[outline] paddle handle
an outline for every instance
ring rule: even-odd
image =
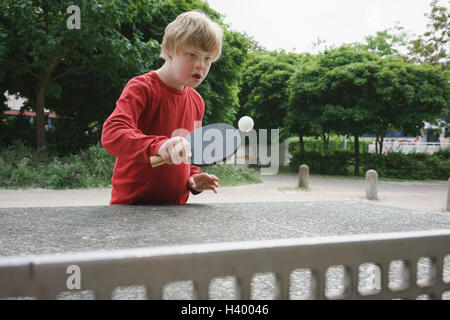
[[[162,165],[166,163],[165,162],[163,158],[159,156],[151,156],[150,159],[151,166],[154,168]]]

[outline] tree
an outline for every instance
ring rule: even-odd
[[[427,25],[427,30],[423,35],[418,37],[417,39],[410,42],[409,53],[411,57],[411,61],[418,63],[425,63],[434,64],[443,63],[447,69],[449,60],[448,56],[449,52],[448,45],[450,34],[450,29],[449,10],[448,5],[442,4],[440,0],[433,0],[430,5],[431,9],[430,13],[424,15],[429,18],[429,22]],[[444,0],[443,2],[448,2],[448,0]]]
[[[255,129],[264,128],[280,128],[284,126],[284,120],[286,116],[288,101],[288,96],[287,83],[289,79],[294,72],[301,59],[298,54],[279,52],[254,52],[246,64],[243,72],[241,89],[239,95],[239,100],[241,104],[241,108],[239,111],[239,117],[246,115],[250,116],[255,120]]]
[[[0,22],[7,30],[6,43],[9,51],[2,56],[2,63],[9,65],[9,71],[1,85],[2,92],[6,89],[13,93],[19,93],[28,99],[28,106],[36,111],[36,140],[37,150],[42,156],[46,155],[44,107],[54,110],[64,108],[56,102],[76,101],[83,96],[83,90],[71,96],[62,96],[61,80],[69,78],[76,87],[83,84],[75,84],[85,75],[100,74],[111,81],[120,81],[127,72],[140,72],[154,61],[150,60],[144,61],[142,57],[155,57],[158,45],[155,41],[141,42],[139,38],[128,39],[119,32],[121,24],[127,19],[127,1],[107,1],[101,0],[88,2],[84,1],[81,10],[81,29],[68,29],[67,22],[71,14],[66,10],[74,1],[36,1],[24,0],[16,1],[4,0],[1,4]]]
[[[343,46],[336,49],[326,51],[313,63],[297,71],[290,80],[290,92],[289,113],[293,115],[292,121],[301,127],[304,120],[310,121],[324,133],[351,134],[355,139],[355,175],[359,175],[359,136],[368,133],[376,134],[380,142],[389,128],[403,129],[406,134],[417,134],[424,125],[424,121],[432,121],[448,106],[449,96],[449,71],[443,71],[441,66],[414,65],[396,57],[382,58],[365,50],[360,46]]]
[[[371,35],[366,37],[364,47],[369,51],[374,53],[382,57],[393,56],[403,56],[399,49],[405,48],[408,43],[408,36],[407,32],[405,32],[403,27],[397,24],[393,28],[389,28],[385,30],[377,32],[375,35]]]
[[[424,121],[431,122],[435,122],[444,109],[448,109],[449,89],[449,73],[443,70],[441,66],[421,65],[416,65],[406,62],[402,59],[397,57],[389,57],[379,61],[379,70],[375,75],[376,99],[377,103],[373,106],[372,113],[373,118],[372,123],[371,133],[376,133],[378,150],[381,154],[382,148],[382,144],[384,136],[389,129],[394,129],[401,130],[407,135],[419,135],[421,130],[424,126]]]
[[[324,132],[321,120],[322,113],[318,104],[321,95],[325,95],[324,87],[316,86],[316,81],[322,71],[323,71],[318,63],[318,57],[321,55],[306,55],[301,64],[297,67],[295,72],[288,81],[288,102],[285,121],[285,127],[289,135],[297,135],[299,138],[300,148],[300,152],[305,153],[304,136],[319,136]]]
[[[300,113],[296,121],[301,121],[306,117],[315,119],[315,126],[320,128],[321,134],[324,138],[324,145],[326,144],[328,135],[333,132],[339,134],[352,134],[355,138],[355,175],[359,175],[359,136],[367,132],[370,124],[370,109],[374,102],[371,98],[373,88],[368,84],[376,71],[376,62],[379,58],[374,54],[365,51],[358,47],[343,46],[337,49],[326,50],[323,54],[319,55],[317,61],[304,71],[300,70],[291,79],[290,93],[291,97],[289,107],[293,109],[300,108]],[[325,146],[324,153],[328,151]]]
[[[385,106],[383,109],[384,117],[388,119],[392,127],[403,130],[406,135],[418,135],[424,126],[424,121],[432,123],[436,121],[441,113],[449,107],[450,95],[450,70],[444,70],[440,65],[434,66],[426,64],[420,65],[416,65],[408,63],[396,58],[382,60],[382,69],[377,76],[379,101]]]
[[[81,29],[68,30],[66,23],[71,14],[65,11],[74,1],[3,0],[0,5],[0,62],[2,66],[0,73],[0,91],[25,96],[28,100],[27,108],[36,110],[37,115],[36,138],[37,149],[42,155],[46,155],[45,122],[44,107],[71,121],[64,126],[61,119],[56,129],[58,137],[52,141],[68,152],[72,146],[81,147],[93,139],[85,134],[99,135],[98,127],[113,110],[115,103],[127,81],[137,75],[159,68],[163,62],[159,57],[160,45],[166,25],[182,12],[194,9],[200,9],[220,23],[220,15],[209,7],[206,2],[199,0],[125,0],[110,1],[104,0],[83,1],[81,8]],[[204,97],[206,108],[205,121],[233,122],[238,106],[237,94],[240,77],[240,69],[247,53],[247,38],[238,33],[225,30],[225,43],[222,57],[213,67],[207,79],[198,90]]]

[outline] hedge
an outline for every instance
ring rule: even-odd
[[[450,176],[450,150],[442,150],[432,155],[424,153],[417,153],[405,154],[393,152],[385,154],[377,155],[373,153],[364,153],[360,154],[360,166],[362,174],[371,169],[377,170],[380,177],[389,178],[409,179],[420,180],[447,180]],[[310,173],[315,174],[338,175],[349,175],[348,167],[354,163],[354,156],[353,152],[337,151],[325,156],[318,152],[294,153],[290,163],[290,168],[296,172],[301,164],[306,164],[310,169]]]

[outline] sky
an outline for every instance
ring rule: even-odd
[[[428,20],[423,13],[429,13],[431,0],[206,0],[211,7],[225,16],[224,22],[230,26],[232,30],[244,32],[255,39],[264,47],[270,50],[283,49],[287,51],[304,52],[318,52],[312,45],[319,38],[326,41],[325,45],[340,45],[345,43],[360,42],[367,36],[386,29],[394,27],[397,22],[413,35],[419,35],[425,33]]]

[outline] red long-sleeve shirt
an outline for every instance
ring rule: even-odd
[[[173,132],[178,129],[186,129],[186,133],[194,130],[194,121],[202,121],[204,110],[204,103],[202,98],[194,89],[187,87],[183,90],[179,90],[166,85],[159,77],[156,72],[153,71],[133,78],[128,82],[116,104],[116,108],[104,123],[101,141],[104,148],[116,157],[116,161],[112,179],[112,190],[110,204],[183,204],[187,202],[189,195],[187,181],[190,176],[199,173],[199,168],[190,164],[164,165],[154,168],[150,164],[149,157],[155,155],[162,144],[171,137]]]

